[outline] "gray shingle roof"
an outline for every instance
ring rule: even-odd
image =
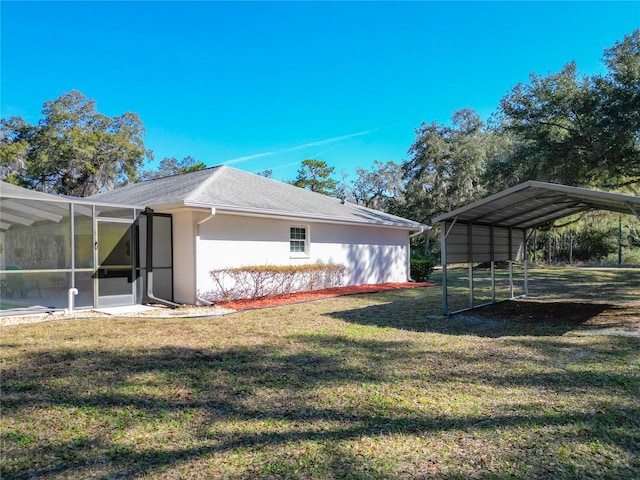
[[[411,230],[419,230],[425,227],[423,224],[350,203],[343,203],[339,199],[312,192],[278,181],[227,166],[217,166],[194,172],[142,182],[90,197],[92,200],[123,204],[144,205],[156,209],[175,207],[179,205],[190,206],[212,207],[221,212],[226,211],[259,215],[284,216],[359,224],[384,225]]]

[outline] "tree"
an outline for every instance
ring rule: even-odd
[[[337,182],[331,178],[335,168],[329,167],[325,161],[313,159],[304,159],[302,163],[301,167],[298,171],[297,177],[295,181],[291,182],[295,186],[326,195],[334,195],[337,187]]]
[[[594,181],[595,172],[592,167],[597,161],[596,137],[594,129],[594,114],[597,110],[597,99],[592,89],[588,78],[578,76],[575,62],[571,62],[558,73],[544,77],[531,73],[529,84],[518,84],[511,93],[501,100],[500,106],[505,130],[513,132],[519,141],[511,162],[526,166],[522,170],[527,179],[541,180],[576,185],[588,185]]]
[[[363,205],[367,207],[386,211],[388,202],[391,200],[400,201],[404,187],[404,183],[402,177],[402,167],[396,163],[391,161],[384,163],[376,159],[370,171],[359,166],[356,170],[357,177],[351,184],[351,194],[355,203]]]
[[[143,139],[145,132],[142,122],[135,113],[126,113],[111,118],[96,111],[96,102],[74,90],[44,104],[43,117],[37,125],[30,125],[19,117],[1,121],[2,137],[0,158],[2,179],[33,189],[48,192],[80,196],[87,196],[110,189],[119,184],[135,181],[145,158],[152,158],[152,153],[145,148]]]
[[[411,213],[409,217],[428,223],[431,217],[451,210],[479,197],[483,192],[481,181],[486,159],[486,136],[483,130],[484,125],[476,112],[471,109],[464,109],[454,113],[451,119],[452,126],[439,125],[435,122],[428,124],[423,123],[416,131],[417,137],[409,151],[411,158],[403,163],[402,167],[407,184],[405,196],[406,200],[406,209]]]
[[[174,157],[170,158],[166,157],[161,161],[157,170],[144,170],[139,176],[138,181],[148,180],[181,174],[201,170],[207,168],[205,164],[197,161],[191,156],[188,156],[179,161]]]
[[[512,160],[516,157],[515,153],[519,146],[518,140],[515,134],[498,126],[492,125],[490,120],[486,135],[486,140],[487,158],[485,170],[482,176],[481,183],[486,193],[491,194],[496,193],[509,187],[521,183],[528,178],[528,169],[531,166],[526,162],[516,162]]]
[[[600,157],[609,171],[608,179],[602,185],[612,187],[635,186],[636,193],[640,184],[640,28],[604,52],[604,61],[610,72],[604,77],[595,77],[594,85],[599,97],[598,105],[601,113],[598,126],[600,131],[601,147]]]
[[[623,185],[640,184],[640,62],[640,29],[605,52],[604,58],[610,72],[605,76],[591,78],[578,75],[575,63],[571,62],[558,73],[546,76],[531,75],[529,84],[520,84],[500,102],[501,127],[515,136],[516,144],[509,159],[502,166],[518,172],[518,180],[542,180],[581,186],[616,188]]]
[[[21,117],[13,117],[7,120],[4,119],[0,120],[0,176],[3,180],[11,183],[18,184],[20,180],[21,173],[25,168],[28,146],[29,126]]]

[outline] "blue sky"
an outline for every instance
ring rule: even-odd
[[[39,120],[43,103],[75,88],[96,101],[99,112],[112,116],[129,111],[138,113],[146,128],[145,145],[154,152],[155,158],[192,156],[211,167],[223,163],[252,172],[271,169],[276,180],[293,180],[303,159],[318,158],[353,179],[355,167],[369,168],[374,160],[402,162],[415,136],[415,130],[423,122],[447,123],[455,110],[472,107],[486,120],[496,109],[500,99],[532,72],[543,75],[556,72],[573,59],[585,75],[603,74],[602,52],[640,26],[640,2],[323,2],[19,2],[1,1],[1,114],[4,119],[17,114],[33,124]]]

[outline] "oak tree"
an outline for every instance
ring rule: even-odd
[[[207,168],[205,164],[190,156],[188,156],[179,161],[174,157],[164,157],[156,170],[145,170],[141,172],[138,179],[139,181],[148,180],[170,176],[197,171]]]
[[[43,116],[36,125],[30,125],[19,117],[1,120],[0,169],[2,179],[39,191],[80,196],[88,196],[137,179],[138,171],[145,159],[152,159],[152,152],[144,146],[145,129],[137,114],[128,112],[111,118],[98,112],[95,100],[86,98],[81,92],[75,90],[64,94],[55,100],[45,102],[42,112]]]

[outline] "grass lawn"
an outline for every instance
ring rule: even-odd
[[[467,317],[441,318],[441,289],[430,287],[342,297],[205,319],[82,319],[5,327],[1,329],[2,407],[2,479],[248,478],[361,479],[468,479],[640,479],[640,337],[584,334],[574,325],[529,321],[475,322]],[[639,291],[638,273],[533,271],[533,285],[551,294],[570,293],[571,282],[607,290],[607,299],[632,297]]]

